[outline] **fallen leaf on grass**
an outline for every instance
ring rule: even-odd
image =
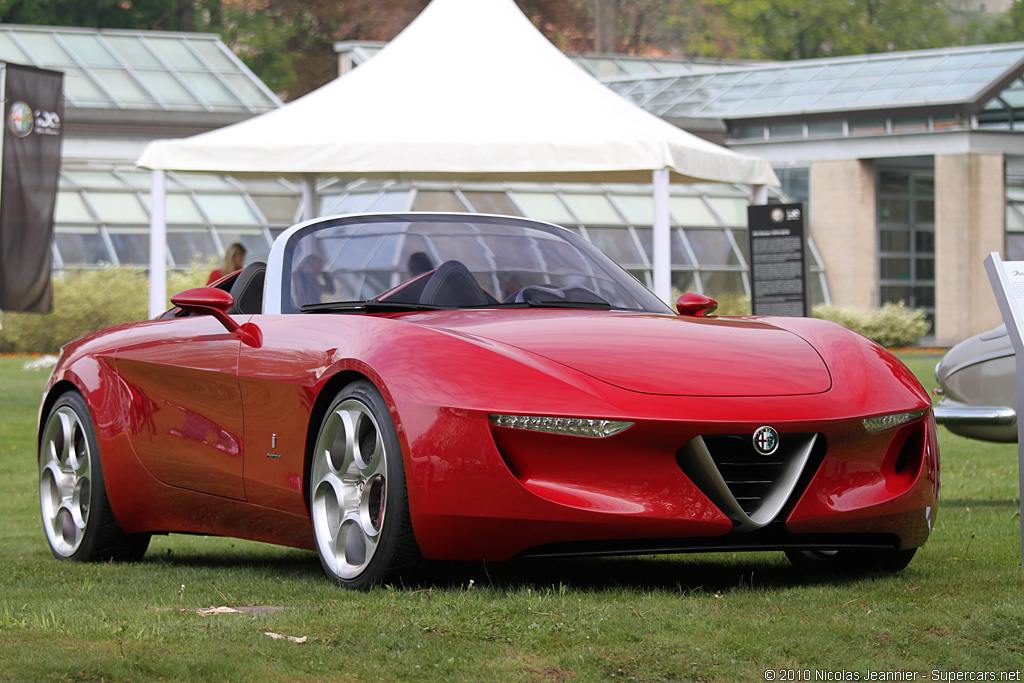
[[[238,614],[261,615],[283,611],[284,607],[274,606],[254,605],[256,606],[239,606],[233,607],[223,606],[219,607],[197,608],[193,610],[192,608],[177,607],[173,608],[167,607],[157,607],[153,610],[158,613],[166,611],[174,611],[182,613],[191,613],[193,612],[204,615],[231,614]]]
[[[227,614],[236,614],[240,611],[230,607],[221,606],[223,607],[218,607],[202,608],[195,610],[200,614],[204,615]]]

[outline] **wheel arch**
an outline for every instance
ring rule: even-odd
[[[394,407],[390,396],[379,382],[365,373],[352,369],[346,369],[333,374],[324,384],[318,393],[311,411],[307,427],[304,451],[303,480],[302,491],[308,514],[310,510],[309,488],[308,483],[313,453],[320,426],[332,401],[343,388],[357,381],[369,381],[380,391],[394,416]]]
[[[74,391],[86,397],[81,388],[71,381],[66,379],[63,379],[56,382],[48,391],[44,397],[40,407],[37,428],[37,443],[36,450],[38,455],[46,419],[49,415],[57,401],[64,395],[70,391]],[[93,419],[91,413],[89,418]],[[87,398],[86,402],[88,406]]]

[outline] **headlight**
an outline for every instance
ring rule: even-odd
[[[896,413],[867,418],[862,420],[865,429],[871,433],[877,433],[897,427],[915,420],[921,417],[926,413],[925,409],[920,410]]]
[[[600,419],[512,415],[498,415],[490,414],[489,418],[492,424],[503,427],[591,438],[604,438],[620,433],[633,426],[633,422]]]

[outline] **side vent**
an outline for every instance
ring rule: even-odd
[[[818,434],[783,434],[778,448],[771,456],[763,456],[752,448],[750,435],[713,435],[696,437],[680,449],[676,456],[679,466],[690,480],[733,521],[736,531],[752,531],[766,526],[778,516],[795,489],[815,447]]]

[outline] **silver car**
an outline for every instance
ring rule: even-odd
[[[1019,439],[1016,421],[1017,401],[1015,355],[1005,324],[970,338],[952,347],[934,369],[939,386],[934,390],[941,398],[934,411],[937,423],[945,425],[952,432],[966,437],[989,441],[1015,442]]]

